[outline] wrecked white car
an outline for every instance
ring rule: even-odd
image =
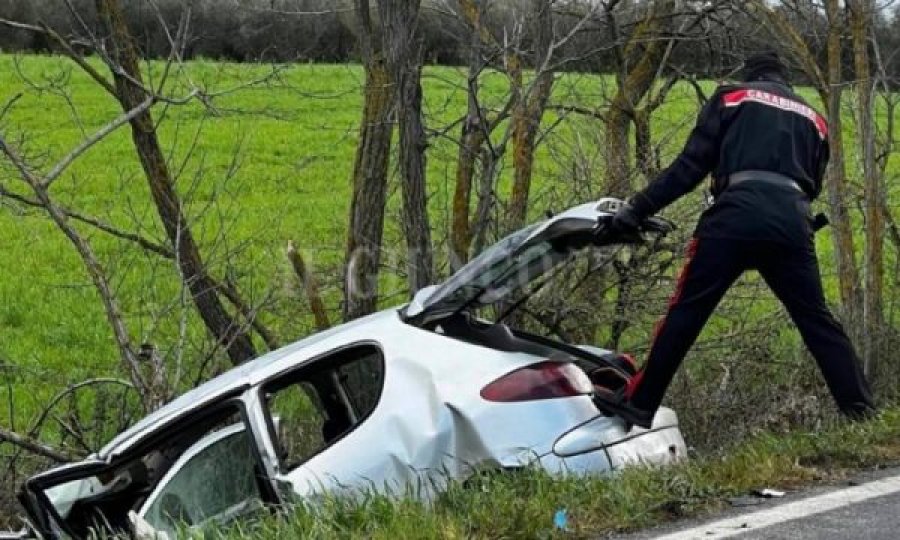
[[[621,420],[602,415],[591,400],[596,386],[615,391],[635,373],[632,365],[608,351],[568,344],[516,330],[501,322],[488,322],[475,316],[475,311],[499,303],[510,308],[512,296],[585,248],[623,243],[626,239],[596,233],[598,224],[611,217],[620,201],[607,199],[575,207],[504,238],[441,284],[419,291],[409,305],[384,311],[319,333],[234,369],[189,392],[145,418],[86,460],[36,475],[25,482],[18,497],[26,511],[30,535],[46,538],[85,537],[96,531],[163,538],[183,528],[220,524],[281,504],[314,499],[317,493],[353,494],[369,490],[429,498],[450,481],[464,479],[477,470],[540,467],[556,474],[601,473],[632,463],[664,463],[683,457],[686,451],[675,413],[662,407],[650,429],[626,429]]]

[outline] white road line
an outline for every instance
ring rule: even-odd
[[[769,526],[837,509],[889,494],[900,492],[900,476],[893,476],[861,485],[808,498],[766,509],[716,521],[690,529],[656,537],[655,540],[692,540],[696,539],[711,540],[736,536],[751,531],[757,531]]]

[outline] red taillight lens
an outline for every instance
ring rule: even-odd
[[[481,397],[488,401],[499,402],[513,402],[568,397],[591,393],[593,389],[591,382],[583,372],[576,366],[570,363],[543,362],[520,369],[507,374],[484,387],[480,393]]]

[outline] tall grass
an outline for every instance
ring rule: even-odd
[[[900,411],[894,408],[872,422],[852,425],[837,423],[820,430],[781,435],[759,434],[739,447],[695,458],[674,466],[660,468],[632,467],[610,476],[553,478],[538,470],[480,476],[464,484],[455,483],[433,502],[368,495],[353,499],[328,496],[313,506],[288,509],[272,518],[218,531],[217,535],[228,539],[255,538],[593,538],[607,533],[629,531],[684,517],[702,515],[727,506],[731,497],[747,495],[767,487],[792,491],[810,483],[835,482],[862,468],[878,467],[900,462]]]

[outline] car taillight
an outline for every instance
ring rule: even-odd
[[[542,362],[509,373],[490,383],[481,390],[480,395],[486,400],[496,402],[513,402],[567,397],[588,394],[594,390],[590,381],[581,369],[570,363]]]

